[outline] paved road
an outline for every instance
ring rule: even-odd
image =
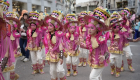
[[[132,52],[133,54],[133,65],[136,71],[134,72],[136,73],[131,73],[128,69],[128,68],[125,56],[124,55],[124,60],[125,66],[124,64],[125,68],[125,71],[120,74],[122,75],[118,78],[115,78],[115,76],[112,76],[110,73],[110,68],[108,65],[104,70],[102,76],[103,76],[103,80],[140,80],[140,42],[136,42],[138,43],[130,43]],[[18,60],[17,64],[16,71],[20,76],[19,80],[50,80],[49,67],[49,65],[47,64],[44,69],[45,73],[46,74],[37,74],[33,75],[31,74],[32,72],[31,65],[31,61],[25,63],[19,60]],[[69,77],[67,77],[67,80],[89,80],[89,76],[91,68],[88,66],[86,67],[81,67],[79,68],[78,66],[78,76],[74,77],[73,76]],[[66,70],[66,65],[65,68]]]

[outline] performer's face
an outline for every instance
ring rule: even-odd
[[[70,26],[69,30],[72,35],[76,30],[76,26]]]
[[[88,30],[90,35],[92,35],[96,33],[97,33],[96,27],[92,24],[90,22],[88,25]]]
[[[80,24],[81,26],[85,25],[85,23],[83,19],[80,20]]]
[[[54,26],[50,23],[49,22],[48,31],[51,32],[55,30]]]
[[[120,29],[119,26],[120,25],[115,25],[117,26],[113,27],[114,32],[117,33],[118,33],[119,29]]]
[[[31,29],[34,30],[36,29],[36,25],[32,23],[31,25]]]

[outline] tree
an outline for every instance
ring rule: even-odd
[[[75,0],[65,0],[66,4],[68,7],[69,11],[70,14],[71,12],[71,8],[72,4],[74,8],[75,4]],[[69,3],[69,4],[68,6],[67,4],[68,1]]]

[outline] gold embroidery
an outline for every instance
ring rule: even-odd
[[[78,56],[80,52],[79,49],[76,53],[75,55],[74,53],[74,55],[69,52],[67,52],[69,56]]]
[[[9,67],[7,67],[2,71],[5,72],[12,71],[14,69],[14,65],[13,65]]]
[[[17,58],[22,56],[21,52],[20,54],[14,54],[14,57]]]

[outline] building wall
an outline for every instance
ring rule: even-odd
[[[13,6],[12,6],[12,2],[24,2],[23,5],[21,6],[22,7],[22,11],[24,9],[28,10],[29,12],[32,11],[32,5],[37,5],[36,10],[38,10],[38,11],[43,11],[43,13],[46,7],[48,7],[48,9],[50,9],[50,11],[49,12],[52,12],[54,10],[58,9],[58,10],[62,10],[64,12],[65,11],[64,5],[63,4],[60,5],[60,4],[57,4],[57,6],[56,6],[56,1],[62,2],[58,0],[8,0],[10,4],[10,8],[9,8],[9,11],[13,11]],[[56,8],[57,7],[57,8]]]

